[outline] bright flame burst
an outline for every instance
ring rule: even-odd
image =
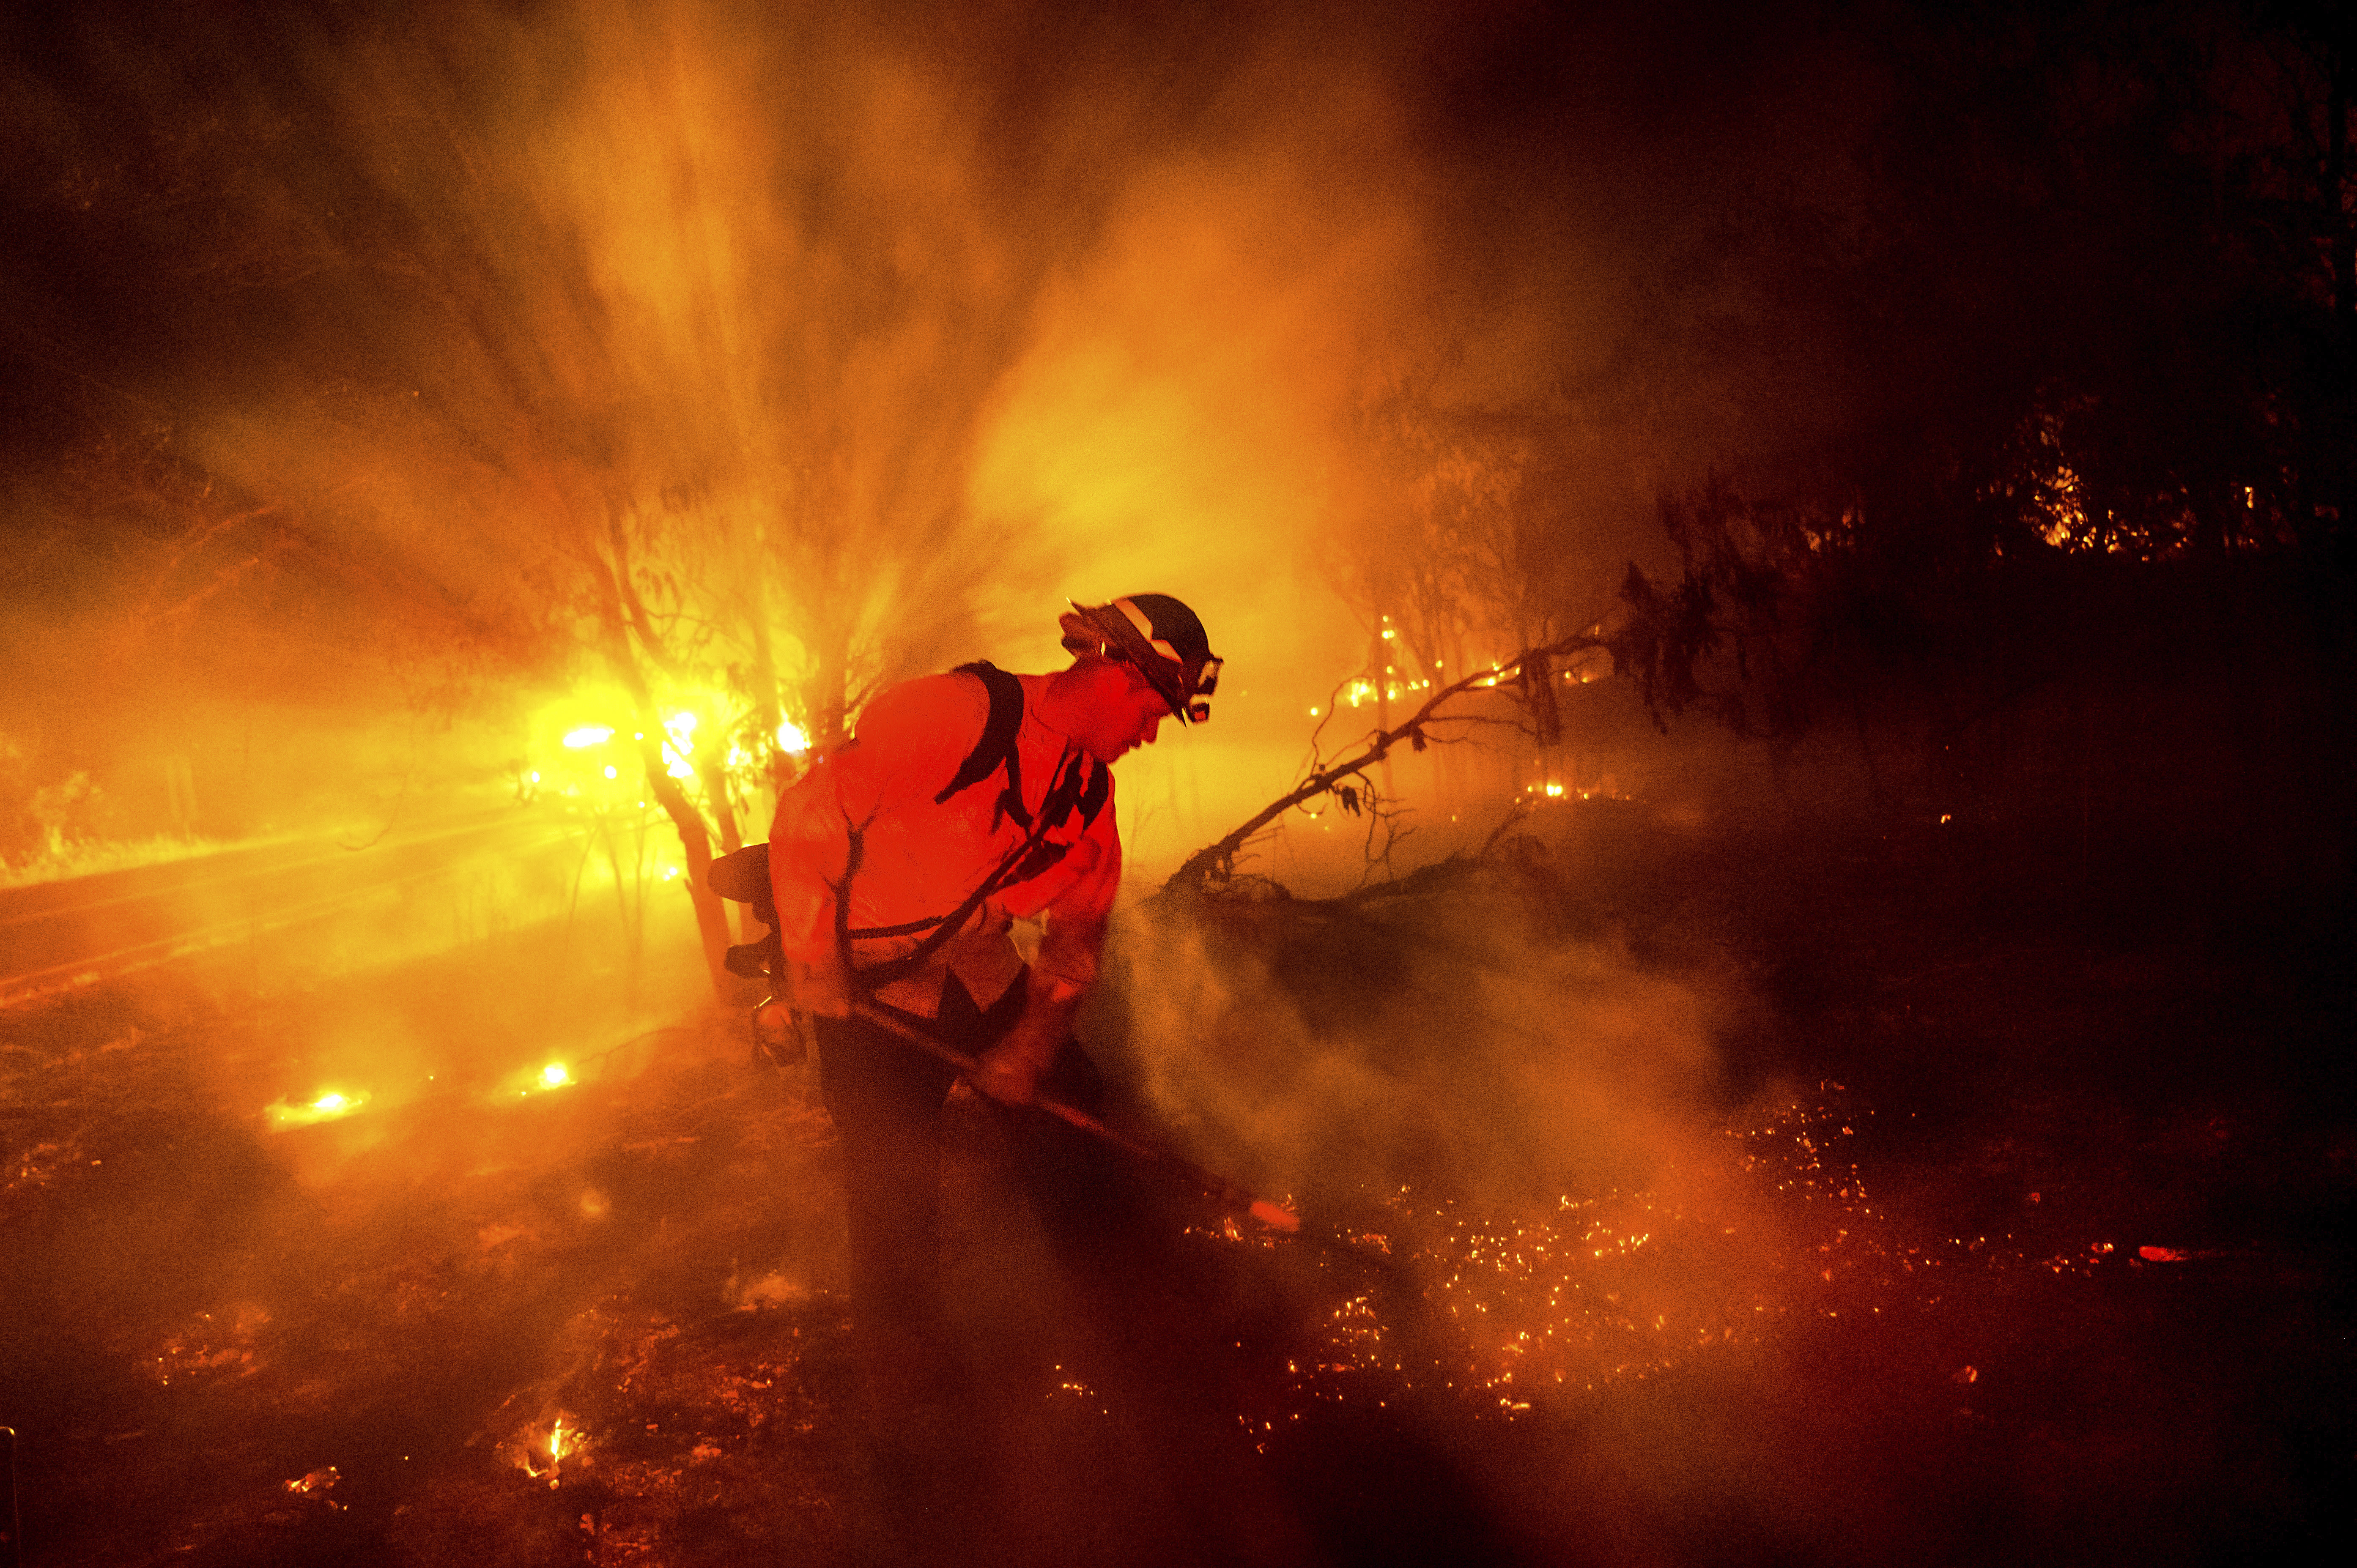
[[[656,726],[625,730],[614,718],[633,712],[635,699],[617,687],[592,683],[542,709],[530,724],[525,761],[518,770],[519,787],[530,796],[549,795],[603,809],[645,808],[637,777],[649,759],[648,741],[663,774],[683,785],[693,799],[717,768],[741,806],[770,786],[777,752],[799,757],[809,750],[807,734],[791,719],[777,723],[773,735],[749,723],[737,699],[716,688],[675,691],[666,702]]]
[[[693,711],[681,711],[672,714],[663,723],[665,739],[662,748],[667,773],[674,779],[692,779],[696,772],[692,759],[698,718]]]
[[[308,1103],[296,1104],[282,1099],[266,1108],[266,1115],[274,1129],[310,1125],[349,1115],[363,1107],[371,1097],[367,1094],[328,1090]]]
[[[577,1424],[568,1427],[568,1416],[560,1412],[554,1419],[544,1444],[528,1432],[508,1450],[515,1464],[534,1480],[545,1480],[553,1489],[560,1484],[562,1468],[568,1455],[587,1468],[585,1435]],[[544,1467],[540,1460],[544,1446],[547,1457]]]
[[[504,1081],[517,1097],[524,1097],[539,1092],[549,1091],[573,1086],[576,1082],[567,1065],[561,1062],[551,1062],[537,1069],[510,1076]]]

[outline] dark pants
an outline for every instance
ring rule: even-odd
[[[941,1112],[956,1075],[953,1068],[860,1019],[817,1019],[822,1090],[843,1150],[856,1341],[867,1366],[899,1380],[937,1371],[940,1327],[939,1208]],[[1062,1124],[1037,1112],[1008,1112],[1006,1122],[1019,1176],[1052,1228],[1092,1208],[1105,1183],[1104,1155]],[[978,1056],[1011,1030],[1021,1013],[1026,986],[1019,981],[985,1013],[952,978],[936,1020],[910,1020],[964,1055]],[[1067,1040],[1041,1083],[1041,1092],[1093,1112],[1104,1098],[1102,1077],[1076,1042]]]

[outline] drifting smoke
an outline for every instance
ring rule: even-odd
[[[126,830],[167,816],[156,770],[193,757],[196,812],[236,832],[309,803],[226,755],[222,733],[297,724],[387,795],[419,747],[369,736],[387,709],[516,724],[499,698],[598,670],[624,620],[665,660],[826,733],[830,709],[885,679],[986,652],[1022,668],[1051,664],[1057,597],[1160,587],[1198,606],[1234,672],[1217,730],[1135,765],[1153,856],[1176,857],[1275,791],[1312,706],[1359,664],[1364,635],[1324,588],[1384,537],[1366,483],[1369,400],[1406,386],[1437,415],[1522,409],[1564,456],[1545,502],[1566,600],[1590,609],[1630,554],[1659,559],[1652,499],[1717,465],[1802,452],[1839,413],[1831,336],[1784,308],[1798,282],[1762,276],[1758,227],[1790,210],[1833,232],[1857,199],[1844,145],[1873,102],[1854,61],[1800,30],[1698,16],[1690,30],[1566,25],[1504,9],[1129,19],[1029,8],[965,12],[584,3],[198,16],[100,9],[16,27],[7,85],[11,408],[26,413],[6,456],[38,598],[11,596],[12,656],[42,672],[8,722],[45,768],[140,779]],[[648,603],[617,612],[600,595],[636,567]]]
[[[1407,1187],[1503,1209],[1552,1203],[1564,1194],[1658,1187],[1694,1172],[1699,1145],[1727,1110],[1717,1041],[1743,1006],[1732,977],[1706,963],[1639,962],[1614,932],[1554,929],[1547,904],[1566,895],[1562,852],[1523,838],[1523,859],[1467,869],[1444,891],[1318,903],[1232,901],[1191,912],[1157,905],[1140,912],[1125,930],[1126,1038],[1138,1084],[1169,1122],[1201,1139],[1212,1160],[1252,1171],[1261,1185],[1327,1199]]]

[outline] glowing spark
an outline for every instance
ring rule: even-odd
[[[611,738],[614,732],[610,726],[587,725],[572,730],[564,736],[561,744],[569,748],[580,749],[601,744]]]
[[[618,779],[619,775],[617,767],[609,764],[605,767],[603,770],[604,777],[609,780]]]
[[[791,720],[783,720],[779,725],[776,734],[777,744],[780,749],[791,754],[799,755],[808,750],[809,742],[805,733]]]
[[[343,1111],[349,1103],[345,1096],[336,1092],[328,1092],[313,1102],[314,1109],[326,1113],[333,1114]]]
[[[552,1063],[544,1068],[540,1076],[542,1084],[548,1088],[561,1087],[571,1081],[567,1069],[561,1063]]]
[[[1561,797],[1564,793],[1564,787],[1559,783],[1549,782],[1545,787],[1544,792],[1551,797]]]

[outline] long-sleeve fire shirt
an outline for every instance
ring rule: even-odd
[[[865,709],[854,740],[821,760],[781,798],[770,834],[770,862],[781,946],[789,959],[819,965],[838,950],[836,900],[856,840],[845,915],[854,969],[868,973],[917,949],[931,929],[898,929],[957,913],[975,889],[1019,854],[1032,874],[1001,886],[919,967],[876,988],[877,999],[912,1014],[934,1016],[951,974],[986,1008],[1023,971],[1010,931],[1013,921],[1046,915],[1036,966],[1048,975],[1084,989],[1095,976],[1122,863],[1108,770],[1072,741],[1038,720],[1035,708],[1048,677],[1020,676],[1026,701],[1015,747],[1025,815],[1038,822],[1052,793],[1072,805],[1040,832],[1005,807],[1008,771],[1003,767],[943,800],[938,799],[984,737],[991,706],[985,685],[975,676],[955,673],[920,678],[887,690]]]

